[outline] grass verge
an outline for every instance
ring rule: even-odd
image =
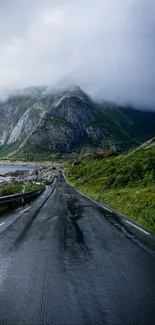
[[[144,149],[137,150],[130,154],[131,155],[112,156],[110,152],[101,155],[97,155],[92,153],[83,155],[73,162],[68,163],[66,166],[68,181],[85,194],[108,205],[112,208],[132,219],[149,230],[155,233],[155,147],[148,150]]]

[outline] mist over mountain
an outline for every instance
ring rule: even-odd
[[[20,90],[6,100],[0,103],[0,157],[14,157],[22,159],[39,159],[57,157],[71,157],[81,152],[97,151],[106,149],[116,151],[127,150],[136,146],[154,136],[155,132],[155,113],[150,111],[142,111],[129,107],[125,107],[108,102],[97,102],[87,94],[79,87],[72,87],[69,89],[52,89],[49,87],[46,86],[42,87],[29,87],[24,90]]]
[[[10,1],[0,1],[0,69],[1,73],[0,86],[0,96],[6,98],[7,93],[16,89],[34,86],[51,85],[52,88],[62,83],[66,86],[71,85],[78,85],[93,98],[115,102],[123,105],[127,103],[137,107],[155,108],[155,75],[154,71],[155,61],[155,47],[154,43],[155,33],[155,2],[151,0],[114,0],[84,0],[73,1],[65,0],[32,0],[22,1],[18,0]]]

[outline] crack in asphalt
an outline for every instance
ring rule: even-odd
[[[138,244],[146,245],[140,239],[138,231],[136,236],[136,229],[131,234],[130,226],[126,225],[127,229],[123,228],[124,224],[107,211],[101,210],[87,198],[83,197],[67,184],[60,173],[54,186],[47,195],[47,197],[41,198],[40,203],[34,203],[30,210],[23,215],[0,235],[0,281],[0,324],[7,325],[35,324],[40,325],[98,325],[125,325],[154,325],[155,305],[155,258],[146,250],[142,249]],[[146,236],[147,247],[152,249],[151,236]]]

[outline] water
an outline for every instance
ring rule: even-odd
[[[24,166],[26,165],[22,166],[17,166],[13,165],[15,166],[11,165],[13,166],[9,165],[11,166],[7,165],[0,165],[0,175],[2,175],[9,172],[14,172],[18,170],[34,170],[38,168],[38,166]]]
[[[0,184],[2,184],[9,181],[9,177],[1,176],[2,175],[3,175],[10,172],[14,172],[18,170],[32,170],[37,169],[40,167],[33,165],[35,166],[27,166],[23,165],[25,166],[20,165],[22,166],[9,165],[11,166],[7,165],[0,165]]]

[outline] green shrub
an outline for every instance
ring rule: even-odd
[[[6,185],[2,187],[0,187],[0,196],[5,196],[14,194],[19,193],[23,192],[22,191],[22,187],[23,188],[22,184],[17,184],[15,185],[9,184],[7,185]]]
[[[0,187],[0,196],[5,196],[21,193],[23,192],[23,185],[25,184],[19,183],[14,185],[12,184],[10,184],[3,186]],[[41,186],[42,185],[32,184],[26,184],[25,187],[25,192],[36,190],[40,188]]]
[[[94,154],[89,154],[78,157],[78,165],[70,163],[67,164],[68,180],[82,191],[93,197],[110,205],[115,209],[127,215],[149,229],[155,231],[155,147],[151,147],[150,149],[137,149],[128,154],[115,157],[106,157],[97,159]]]

